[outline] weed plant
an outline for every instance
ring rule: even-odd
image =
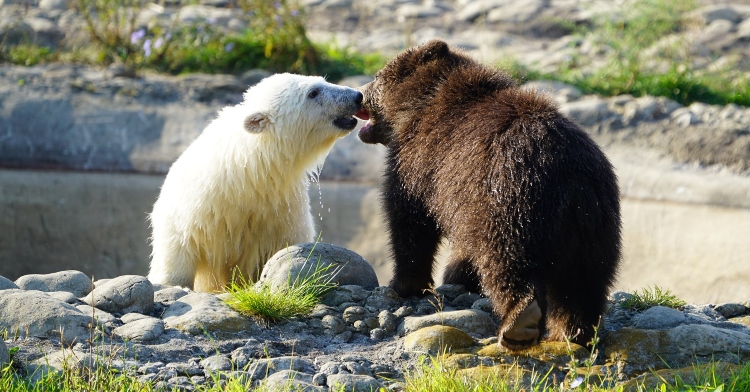
[[[655,306],[663,306],[678,309],[684,307],[687,303],[674,295],[673,295],[669,289],[663,291],[659,286],[655,286],[652,288],[645,288],[639,291],[635,291],[632,296],[621,303],[621,305],[624,309],[638,311],[642,311]]]
[[[333,280],[341,268],[333,268],[332,264],[324,265],[319,262],[310,267],[309,274],[301,273],[295,280],[280,288],[273,288],[267,285],[254,286],[240,275],[234,276],[227,290],[229,297],[226,302],[230,307],[242,314],[268,322],[276,322],[294,317],[309,314],[323,295],[334,288],[336,284]]]
[[[214,20],[210,19],[190,24],[178,24],[179,10],[168,21],[164,8],[147,0],[76,0],[76,7],[84,18],[93,43],[99,49],[94,61],[100,64],[120,63],[133,73],[143,68],[174,74],[197,72],[208,73],[238,73],[255,67],[275,72],[288,72],[316,75],[323,75],[336,79],[351,75],[365,73],[373,74],[385,63],[379,55],[361,55],[332,44],[314,44],[308,39],[305,28],[306,17],[303,8],[293,0],[240,0],[237,5],[243,12],[246,29],[240,33],[228,33]],[[145,28],[138,18],[148,8],[157,15]]]

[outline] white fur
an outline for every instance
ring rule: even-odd
[[[273,254],[289,245],[313,241],[315,233],[308,195],[309,177],[317,171],[336,140],[349,132],[335,127],[331,121],[347,109],[350,116],[353,90],[327,83],[321,78],[280,73],[268,78],[245,92],[243,103],[222,109],[217,117],[171,166],[151,215],[153,253],[149,278],[154,283],[183,286],[206,292],[223,290],[235,270],[251,282],[256,280],[264,264]],[[308,92],[316,87],[322,94],[316,99],[308,98]],[[249,117],[257,127],[249,131],[243,125]]]

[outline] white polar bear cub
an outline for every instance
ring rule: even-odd
[[[251,282],[256,280],[264,264],[273,254],[287,246],[314,240],[315,233],[308,193],[310,174],[319,169],[336,140],[346,135],[358,125],[354,115],[361,110],[362,94],[353,89],[328,83],[322,78],[289,74],[278,74],[267,78],[245,92],[243,102],[235,106],[223,108],[216,118],[171,166],[150,217],[153,249],[149,278],[154,283],[187,287],[203,292],[223,291],[235,271]]]

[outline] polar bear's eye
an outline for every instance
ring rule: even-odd
[[[320,90],[316,88],[316,89],[311,90],[307,95],[309,99],[313,99],[317,97],[319,95],[320,91]]]

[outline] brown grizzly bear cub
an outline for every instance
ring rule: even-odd
[[[520,90],[509,76],[482,65],[438,40],[401,53],[377,73],[375,80],[362,88],[365,110],[357,115],[368,122],[358,134],[365,143],[381,143],[389,149],[382,193],[395,264],[391,287],[401,296],[420,294],[432,284],[433,261],[440,238],[445,235],[453,244],[453,254],[444,276],[444,283],[463,284],[471,291],[486,293],[500,319],[499,343],[515,351],[538,343],[547,333],[550,340],[572,339],[579,344],[587,344],[605,307],[608,290],[613,285],[620,257],[620,217],[619,192],[612,166],[597,145],[574,122],[559,113],[549,98],[535,91]]]

